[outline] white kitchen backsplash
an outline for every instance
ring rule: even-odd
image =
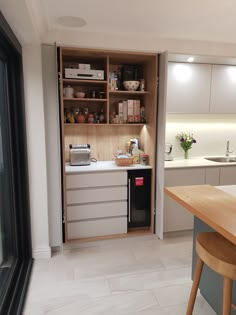
[[[183,158],[184,152],[180,145],[178,140],[176,140],[176,135],[181,132],[188,132],[193,133],[194,138],[197,140],[197,143],[192,145],[192,149],[189,150],[189,158],[194,157],[215,155],[220,156],[225,155],[226,149],[226,141],[230,139],[230,151],[234,150],[235,151],[231,154],[236,156],[236,115],[215,115],[211,114],[207,115],[172,115],[168,114],[166,120],[166,134],[165,143],[172,143],[173,147],[172,153],[175,159]]]

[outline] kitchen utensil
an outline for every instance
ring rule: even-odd
[[[124,88],[127,90],[129,90],[134,91],[138,89],[140,82],[138,81],[123,81]]]
[[[84,98],[85,97],[85,93],[83,92],[76,92],[75,95],[75,97],[80,98]]]

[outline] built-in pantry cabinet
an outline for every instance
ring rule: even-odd
[[[157,91],[158,53],[135,52],[64,47],[58,47],[59,88],[62,164],[63,196],[63,225],[65,242],[69,241],[110,235],[127,234],[127,195],[127,178],[123,183],[124,177],[121,173],[113,174],[94,174],[90,176],[80,174],[74,175],[66,175],[65,168],[70,159],[70,144],[91,144],[91,156],[99,161],[112,161],[118,150],[124,153],[127,151],[127,142],[132,138],[138,138],[140,149],[149,155],[149,163],[153,171],[151,181],[151,221],[149,233],[154,233],[155,219],[156,147],[157,125]],[[139,80],[142,84],[140,89],[134,91],[125,89],[123,85],[124,69],[131,72],[132,78],[124,80]],[[86,72],[90,68],[103,74],[99,78],[95,77],[91,80]],[[128,120],[120,112],[120,104],[127,103]],[[74,73],[73,78],[68,76],[68,73]]]
[[[202,114],[210,113],[217,114],[236,114],[236,66],[224,65],[196,64],[169,62],[168,67],[167,94],[167,103],[166,105],[167,113]]]
[[[227,166],[225,167],[208,167],[177,169],[165,169],[164,185],[168,187],[169,186],[177,186],[200,185],[204,185],[204,184],[217,186],[220,185],[236,185],[236,166]],[[186,210],[186,209],[182,207],[171,198],[166,195],[164,197],[164,232],[168,232],[184,230],[193,229],[193,215]]]

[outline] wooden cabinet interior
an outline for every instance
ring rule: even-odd
[[[138,138],[142,150],[149,155],[149,162],[155,171],[156,133],[157,95],[157,71],[158,63],[157,54],[153,53],[142,53],[136,52],[116,51],[60,47],[59,50],[59,67],[60,71],[59,80],[61,115],[61,134],[63,161],[63,165],[69,161],[69,144],[80,144],[89,143],[91,146],[92,157],[100,161],[112,160],[117,150],[121,150],[126,153],[126,143],[131,138]],[[145,82],[145,91],[132,91],[120,90],[110,91],[109,84],[109,72],[117,70],[124,65],[141,65]],[[146,123],[130,123],[118,124],[110,123],[109,119],[112,113],[116,111],[118,102],[129,99],[140,100],[141,105],[144,105],[145,109]],[[104,70],[104,80],[92,80],[70,79],[65,78],[64,71],[66,67],[73,67],[79,64],[77,63],[90,64],[92,69]],[[89,112],[100,112],[102,107],[105,118],[104,123],[95,124],[93,123],[68,123],[65,119],[65,110],[76,110],[77,108],[85,110],[87,107]],[[86,98],[68,98],[63,95],[63,89],[69,85],[74,88],[74,92],[86,92]],[[155,173],[153,170],[152,175],[152,219],[150,231],[154,232],[154,200],[155,178]],[[66,214],[66,197],[64,188],[64,208]],[[103,98],[99,98],[99,92],[104,92]],[[96,97],[91,96],[93,91],[96,91]],[[63,168],[64,182],[65,180],[65,171]]]

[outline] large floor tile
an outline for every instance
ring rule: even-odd
[[[110,286],[112,291],[112,293],[117,292],[145,290],[163,287],[173,285],[180,284],[191,283],[190,276],[191,272],[191,268],[180,268],[173,270],[164,270],[157,272],[153,272],[141,273],[120,277],[109,279]]]
[[[161,307],[164,307],[176,305],[185,304],[188,302],[191,286],[191,284],[187,284],[182,285],[176,285],[159,288],[153,290],[159,303]]]
[[[132,237],[125,239],[106,240],[77,244],[65,245],[62,252],[55,253],[51,259],[35,261],[23,315],[123,315],[184,315],[191,287],[191,265],[192,235],[188,233],[169,234],[162,242],[154,234],[141,237]],[[202,297],[198,295],[193,315],[216,315]]]

